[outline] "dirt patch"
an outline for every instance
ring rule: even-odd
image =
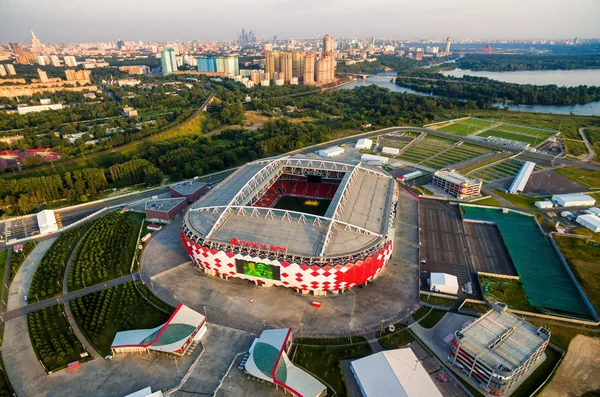
[[[600,389],[600,378],[597,373],[600,368],[600,338],[594,338],[582,335],[578,335],[571,341],[566,355],[548,386],[541,392],[541,397],[563,397],[567,396],[572,397],[580,396],[587,392]]]

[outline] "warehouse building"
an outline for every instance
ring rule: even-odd
[[[358,149],[371,149],[373,142],[371,139],[363,138],[358,140],[355,146]]]
[[[206,332],[206,325],[205,316],[180,303],[166,323],[153,329],[133,330],[117,332],[111,346],[111,350],[114,355],[120,353],[140,353],[153,351],[156,352],[172,354],[178,357],[183,356],[194,340],[199,341]]]
[[[576,218],[576,222],[594,232],[600,232],[600,217],[590,214],[584,214],[586,215],[581,215]]]
[[[446,192],[452,196],[461,199],[472,198],[480,196],[480,192],[482,184],[481,180],[467,178],[467,177],[453,170],[448,171],[435,171],[433,178],[432,185]]]
[[[350,367],[364,397],[394,396],[401,397],[441,397],[442,395],[417,357],[410,348],[403,348],[379,352],[363,358],[352,361]]]
[[[588,195],[575,193],[573,194],[568,194],[552,195],[552,201],[556,204],[563,207],[586,206],[593,206],[595,203],[595,199]]]
[[[536,164],[527,160],[522,166],[509,188],[508,192],[512,194],[517,194],[521,193],[524,189],[534,169]]]
[[[451,344],[449,360],[469,376],[477,381],[482,388],[494,395],[502,395],[515,384],[520,377],[530,375],[529,370],[543,354],[549,342],[551,334],[546,328],[534,326],[523,319],[509,312],[506,304],[496,303],[490,311],[472,323],[461,330],[456,331]]]
[[[543,209],[548,209],[553,208],[553,204],[551,201],[545,200],[543,201],[538,201],[533,204],[538,208]]]
[[[289,327],[282,329],[277,329],[265,330],[261,333],[260,337],[255,339],[249,350],[249,357],[245,364],[245,369],[248,373],[256,378],[272,383],[283,388],[285,392],[289,391],[292,395],[300,397],[324,397],[327,392],[327,387],[311,375],[300,368],[294,365],[288,357],[292,344],[292,331]]]
[[[152,222],[160,222],[167,223],[174,219],[177,215],[182,213],[187,207],[187,199],[184,197],[179,197],[175,198],[159,199],[147,200],[145,207],[146,218]]]
[[[187,181],[170,186],[171,197],[185,197],[188,203],[191,203],[196,201],[209,190],[207,185],[205,183],[198,180],[190,180],[192,181]]]
[[[337,156],[342,154],[345,152],[344,148],[338,146],[335,146],[324,149],[316,151],[318,155],[325,158],[329,158]]]

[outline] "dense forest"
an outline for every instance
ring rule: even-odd
[[[544,70],[561,70],[584,69],[596,69],[600,68],[600,55],[596,54],[592,55],[535,55],[513,54],[468,54],[456,60],[456,65],[462,69],[468,69],[476,71],[501,71]]]
[[[555,85],[539,86],[535,85],[507,83],[481,77],[467,76],[460,78],[442,75],[435,70],[419,70],[399,75],[396,79],[396,84],[417,91],[452,98],[476,101],[479,108],[490,108],[494,103],[511,101],[517,104],[536,105],[552,105],[556,106],[582,104],[600,100],[600,87],[591,86],[567,87],[559,87]]]
[[[381,55],[371,62],[363,62],[350,65],[346,65],[342,62],[339,62],[336,67],[336,73],[361,73],[374,74],[382,72],[386,70],[386,68],[397,71],[404,71],[444,61],[444,58],[424,58],[421,62],[410,58],[402,57],[395,55]]]

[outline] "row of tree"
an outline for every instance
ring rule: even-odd
[[[552,54],[542,55],[514,54],[468,54],[456,60],[456,64],[459,68],[480,71],[509,71],[532,70],[560,70],[583,69],[596,69],[600,68],[600,54],[556,55]]]
[[[71,172],[66,172],[62,175],[55,175],[14,179],[0,179],[0,200],[2,200],[3,208],[7,213],[27,213],[37,209],[44,205],[61,200],[65,200],[69,203],[85,202],[94,197],[100,192],[110,186],[122,186],[143,183],[152,185],[160,183],[163,176],[159,169],[144,159],[136,159],[118,164],[108,168],[107,170],[99,168],[88,168]]]
[[[441,74],[429,73],[424,76],[410,75],[401,75],[396,78],[396,84],[420,92],[452,98],[476,101],[481,108],[488,108],[497,102],[511,101],[517,104],[562,106],[566,105],[583,104],[600,100],[600,87],[592,86],[566,87],[559,87],[555,85],[549,85],[541,86],[525,84],[518,84],[502,82],[482,77],[466,76],[460,78],[447,76]]]

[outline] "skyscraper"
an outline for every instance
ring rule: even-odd
[[[281,71],[284,75],[283,78],[285,83],[289,83],[291,79],[293,74],[293,70],[292,53],[288,52],[285,52],[281,54],[280,61],[281,67]]]
[[[14,65],[12,64],[6,64],[5,67],[8,75],[16,75],[16,71]]]
[[[161,51],[161,63],[163,75],[169,75],[178,70],[177,66],[177,62],[175,52],[172,48],[169,48]]]
[[[71,67],[75,67],[77,66],[77,62],[75,57],[73,56],[65,56],[64,59],[65,65]]]
[[[293,51],[292,54],[292,77],[295,77],[301,79],[303,78],[304,70],[304,61],[305,51]]]
[[[37,71],[39,78],[39,82],[42,83],[47,83],[48,81],[48,77],[46,72],[40,69],[37,69]]]
[[[42,53],[43,51],[43,46],[40,41],[35,35],[33,31],[31,31],[32,36],[32,40],[31,51],[32,52],[35,54]]]
[[[4,65],[0,64],[0,76],[6,76],[7,74],[6,70],[5,69]]]
[[[445,55],[450,54],[451,38],[449,37],[447,37],[445,45],[445,52],[447,54]]]
[[[197,59],[197,70],[200,72],[217,72],[216,59],[215,57],[200,57],[198,58]]]
[[[61,65],[60,59],[55,55],[51,55],[50,58],[51,65],[55,67],[60,67]]]
[[[332,38],[329,34],[326,34],[323,39],[323,41],[324,53],[333,52],[334,50],[334,42]]]

